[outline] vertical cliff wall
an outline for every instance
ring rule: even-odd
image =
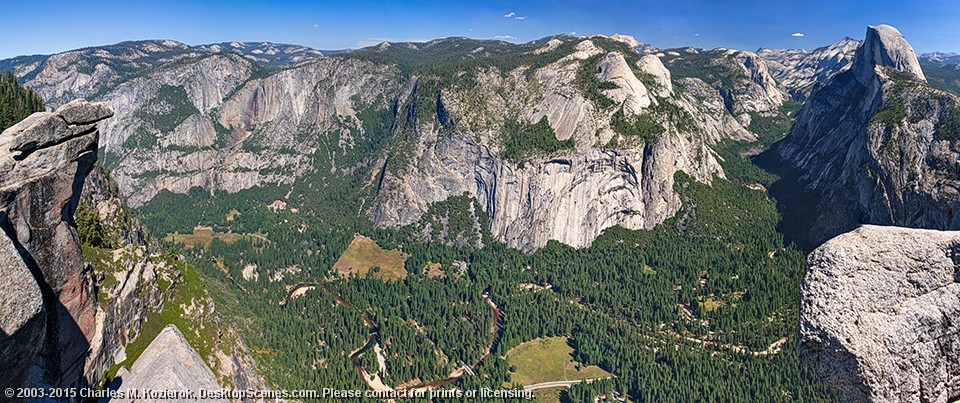
[[[785,220],[809,227],[799,230],[805,244],[813,246],[864,223],[942,229],[958,229],[960,225],[953,217],[959,206],[960,182],[956,173],[960,156],[960,128],[955,117],[960,116],[960,98],[927,85],[913,49],[894,27],[881,25],[868,28],[866,38],[857,51],[851,68],[838,74],[827,84],[813,91],[801,111],[790,133],[773,151],[784,167],[794,168],[798,183],[788,186],[806,189],[806,197],[796,202],[791,208],[817,207],[810,212],[785,213]]]
[[[16,351],[21,360],[5,361],[0,378],[12,385],[23,382],[28,373],[31,384],[70,385],[79,380],[95,324],[95,300],[89,271],[84,263],[73,218],[86,176],[94,167],[99,134],[95,123],[113,115],[107,104],[91,104],[84,101],[74,101],[61,107],[55,112],[36,113],[0,134],[0,247],[7,251],[16,250],[15,254],[3,253],[2,305],[3,331],[8,337],[1,340],[3,351]],[[29,303],[19,306],[19,297]]]

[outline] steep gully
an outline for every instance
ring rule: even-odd
[[[356,366],[360,376],[371,389],[380,391],[385,390],[394,390],[383,383],[376,374],[373,380],[360,363],[360,356],[372,349],[380,356],[379,346],[380,342],[379,325],[361,310],[325,285],[314,283],[299,283],[290,289],[287,295],[280,305],[284,305],[302,289],[319,287],[339,304],[352,309],[358,313],[369,330],[369,336],[367,341],[363,346],[351,353],[350,360]],[[422,382],[417,386],[399,386],[396,390],[413,390],[424,391],[434,389],[452,382],[460,378],[465,374],[472,374],[478,369],[485,359],[494,354],[500,343],[503,333],[503,325],[504,313],[489,296],[489,288],[483,292],[483,299],[493,313],[493,320],[491,324],[491,333],[495,336],[490,345],[485,350],[484,355],[480,357],[478,361],[471,366],[463,365],[450,373],[449,377],[428,382]],[[383,359],[379,357],[382,364]]]

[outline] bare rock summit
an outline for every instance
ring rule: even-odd
[[[863,43],[857,52],[852,69],[859,81],[868,85],[874,76],[877,67],[889,67],[901,72],[910,74],[921,80],[927,81],[921,68],[916,54],[912,47],[898,30],[891,26],[882,24],[875,26],[869,26]]]

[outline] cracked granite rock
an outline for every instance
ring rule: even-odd
[[[801,289],[800,320],[800,352],[802,358],[812,363],[827,385],[845,401],[904,402],[948,402],[960,397],[960,307],[960,232],[873,226],[868,225],[831,239],[808,256],[809,267]]]

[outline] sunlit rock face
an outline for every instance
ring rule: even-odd
[[[801,290],[800,319],[800,352],[802,358],[812,363],[830,389],[847,401],[908,402],[945,402],[954,400],[960,393],[960,324],[955,320],[960,310],[960,232],[911,229],[896,227],[864,226],[828,241],[809,255],[807,272]]]

